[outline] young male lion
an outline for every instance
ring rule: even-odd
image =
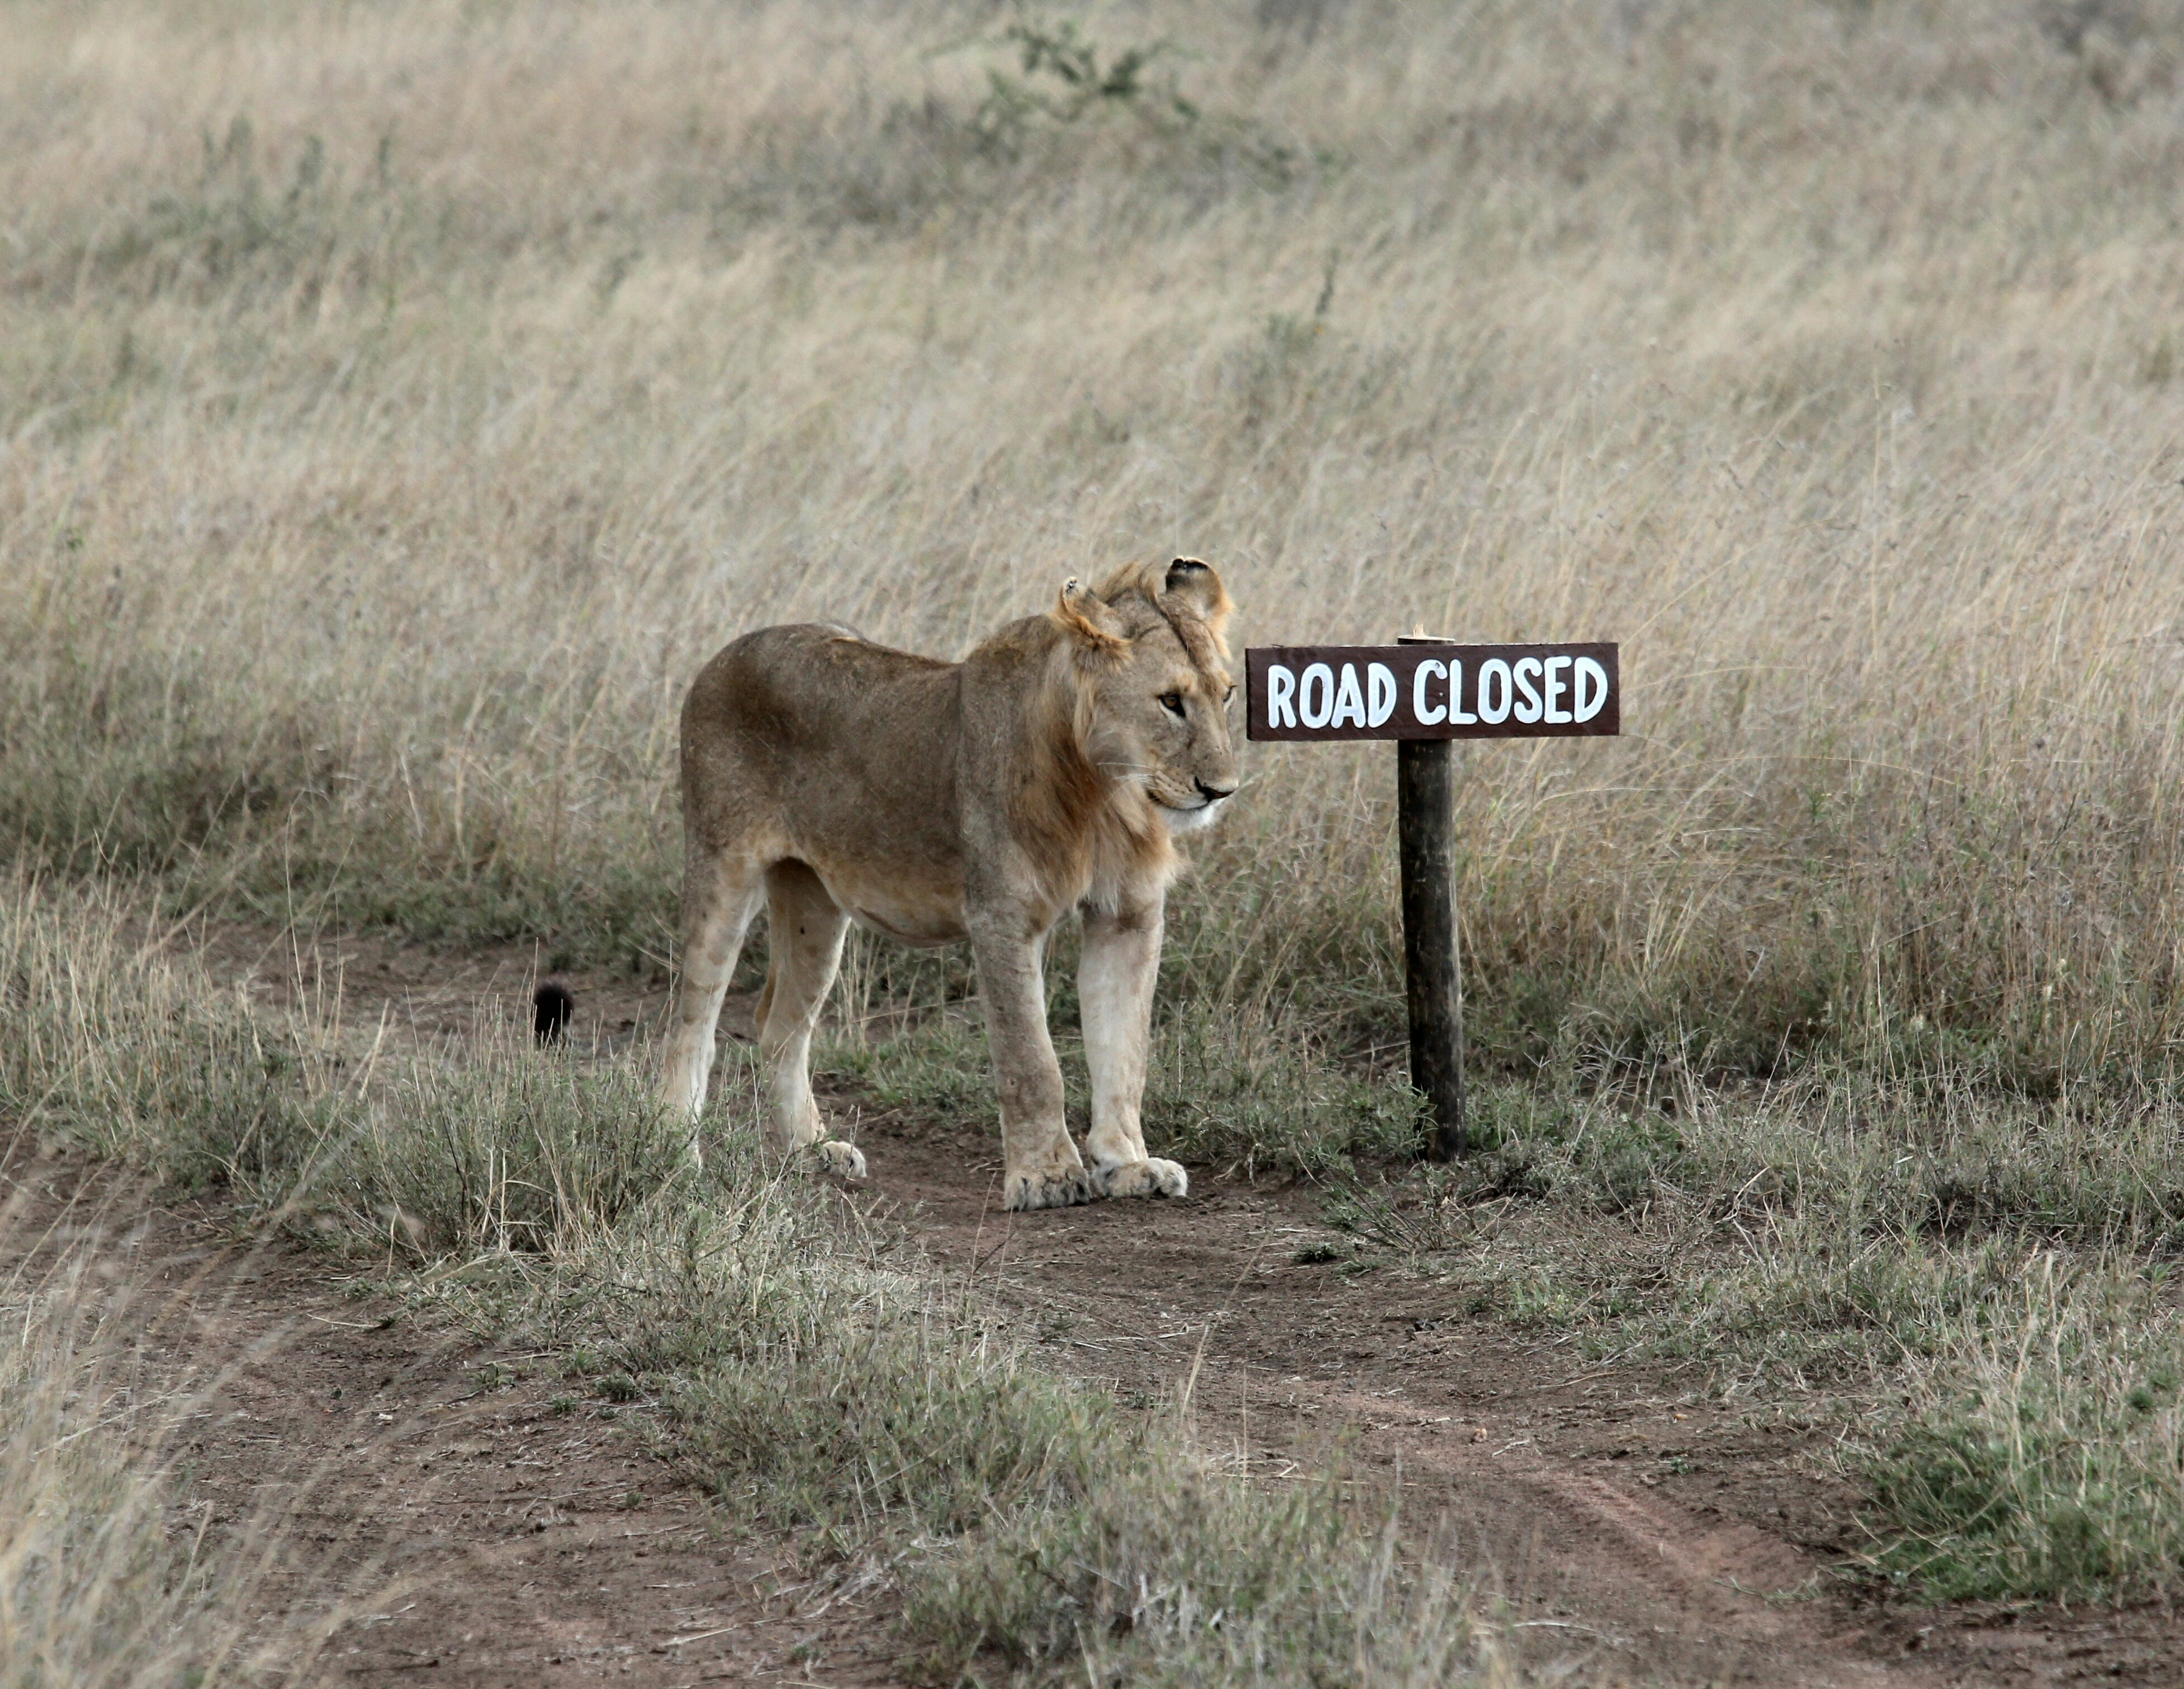
[[[1146,1154],[1139,1116],[1167,886],[1177,866],[1172,835],[1208,823],[1239,785],[1225,708],[1233,693],[1221,631],[1232,606],[1216,571],[1195,558],[1123,567],[1093,592],[1068,581],[1051,612],[1011,622],[956,664],[889,649],[832,626],[783,626],[746,634],[715,655],[695,680],[682,712],[681,778],[686,841],[680,988],[666,1056],[664,1097],[695,1122],[706,1097],[719,1008],[761,892],[768,905],[771,966],[756,1016],[776,1138],[784,1146],[814,1146],[841,1172],[861,1177],[864,1159],[852,1146],[828,1139],[808,1084],[807,1048],[850,921],[914,945],[971,940],[999,1087],[1008,1208],[1029,1209],[1118,1196],[1185,1194],[1184,1168]],[[1062,1082],[1045,1022],[1042,955],[1048,934],[1072,906],[1084,919],[1080,990],[1092,1098],[1089,1170],[1065,1127]]]

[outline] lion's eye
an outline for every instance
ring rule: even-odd
[[[1180,718],[1185,714],[1182,699],[1179,694],[1171,693],[1161,696],[1158,700],[1161,705]]]

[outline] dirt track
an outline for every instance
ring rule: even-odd
[[[1850,1541],[1851,1494],[1825,1480],[1791,1411],[1729,1408],[1642,1366],[1584,1367],[1563,1347],[1455,1310],[1431,1283],[1298,1257],[1333,1253],[1311,1190],[1201,1181],[1186,1201],[1116,1203],[1012,1218],[994,1210],[999,1144],[990,1129],[862,1112],[857,1123],[881,1212],[942,1269],[973,1274],[1056,1369],[1112,1382],[1127,1400],[1167,1398],[1190,1380],[1197,1432],[1209,1449],[1275,1481],[1343,1441],[1357,1466],[1401,1481],[1408,1528],[1465,1560],[1508,1604],[1528,1662],[1573,1669],[1579,1682],[1918,1685],[2184,1681],[2184,1625],[2158,1613],[1921,1609],[1859,1603],[1829,1568]],[[284,1533],[260,1597],[266,1625],[320,1625],[335,1681],[376,1683],[415,1669],[448,1683],[889,1681],[885,1594],[822,1604],[798,1591],[782,1559],[722,1538],[705,1508],[589,1400],[557,1413],[558,1369],[382,1318],[390,1302],[350,1300],[323,1258],[217,1247],[214,1212],[152,1207],[76,1165],[18,1159],[11,1166],[10,1258],[58,1225],[98,1249],[108,1278],[159,1310],[148,1363],[203,1391],[187,1454],[191,1485],[222,1526]],[[460,1030],[488,1004],[520,1003],[528,958],[507,953],[459,962],[387,946],[347,944],[345,1014],[368,1031],[387,1005],[421,1034]],[[578,981],[582,1010],[610,1042],[633,1035],[650,1005],[627,988]],[[220,971],[285,991],[270,946],[233,934],[209,950]]]
[[[1514,1611],[1529,1663],[1580,1667],[1578,1681],[1833,1686],[2184,1681],[2184,1629],[2155,1614],[1906,1608],[1858,1602],[1832,1569],[1854,1537],[1850,1491],[1816,1475],[1819,1437],[1780,1410],[1724,1407],[1661,1373],[1629,1365],[1587,1368],[1563,1347],[1451,1309],[1433,1284],[1296,1258],[1346,1241],[1322,1227],[1311,1190],[1213,1185],[1177,1203],[1112,1204],[1011,1218],[988,1207],[1000,1162],[988,1135],[882,1116],[860,1123],[874,1187],[905,1204],[900,1222],[941,1264],[978,1278],[1038,1337],[1050,1366],[1112,1380],[1128,1396],[1170,1392],[1194,1374],[1195,1413],[1206,1444],[1270,1475],[1324,1457],[1345,1436],[1357,1463],[1401,1480],[1411,1525],[1469,1559]]]

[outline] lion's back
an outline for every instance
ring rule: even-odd
[[[689,689],[682,713],[682,760],[686,809],[772,811],[794,832],[930,817],[938,804],[952,815],[957,715],[958,666],[875,644],[836,626],[795,623],[759,629],[730,642],[705,665]]]

